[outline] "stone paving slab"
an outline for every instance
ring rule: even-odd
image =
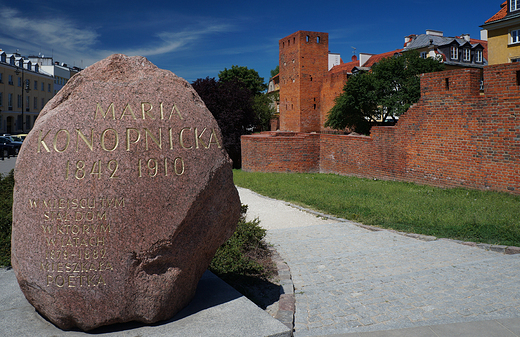
[[[520,316],[520,255],[506,255],[473,247],[469,247],[443,240],[425,242],[386,231],[375,232],[363,229],[349,223],[336,223],[289,229],[273,229],[268,232],[268,239],[290,266],[295,289],[296,304],[295,323],[295,336],[311,336],[338,333],[386,330],[440,324],[494,319]]]
[[[51,337],[60,336],[75,337],[96,336],[119,337],[150,336],[150,337],[169,336],[185,337],[196,336],[258,336],[287,337],[291,336],[291,329],[272,317],[215,275],[207,271],[199,282],[195,297],[190,304],[170,320],[151,325],[145,325],[134,322],[113,325],[99,328],[88,333],[77,331],[64,331],[56,327],[39,315],[27,301],[20,290],[12,269],[0,268],[0,336],[33,337]]]

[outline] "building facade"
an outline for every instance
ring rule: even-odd
[[[489,52],[489,65],[517,62],[520,62],[520,1],[510,0],[502,3],[500,11],[485,22],[481,27],[487,31]]]
[[[54,95],[53,77],[41,69],[39,65],[26,58],[16,53],[12,54],[8,54],[0,49],[0,134],[23,134],[29,132],[32,128],[39,113],[44,106]]]
[[[419,52],[421,57],[425,58],[429,57],[434,58],[445,64],[446,70],[462,68],[477,68],[482,69],[487,63],[487,41],[482,40],[472,39],[469,34],[464,34],[459,37],[445,37],[442,31],[431,30],[427,30],[425,34],[415,35],[415,34],[405,37],[404,52],[414,50]]]

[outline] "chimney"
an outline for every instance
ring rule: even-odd
[[[355,55],[353,55],[351,59],[353,62],[358,60],[357,56]]]
[[[466,41],[468,41],[469,43],[470,39],[470,34],[462,34],[461,37],[462,38]]]
[[[432,30],[426,30],[426,35],[435,36],[443,37],[443,33],[442,31]]]

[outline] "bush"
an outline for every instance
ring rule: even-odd
[[[221,277],[232,274],[236,276],[241,275],[241,276],[262,275],[265,269],[263,265],[256,260],[264,251],[268,255],[266,243],[263,240],[266,234],[266,230],[260,227],[258,218],[249,222],[244,219],[247,211],[247,205],[242,205],[241,214],[236,230],[232,236],[218,249],[209,267],[211,271]]]
[[[14,170],[11,170],[9,174],[5,175],[0,174],[0,266],[11,266],[11,261],[10,257],[11,253],[11,240],[12,218],[13,191],[14,185]]]

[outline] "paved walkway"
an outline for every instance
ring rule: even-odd
[[[263,197],[245,189],[239,188],[242,203],[249,205],[248,217],[253,218],[258,217],[262,226],[268,229],[268,240],[290,267],[296,300],[295,327],[294,336],[321,336],[326,335],[371,336],[520,336],[520,255],[506,255],[474,247],[470,247],[448,240],[423,241],[387,231],[371,231],[348,221],[327,220],[290,206],[286,203]]]

